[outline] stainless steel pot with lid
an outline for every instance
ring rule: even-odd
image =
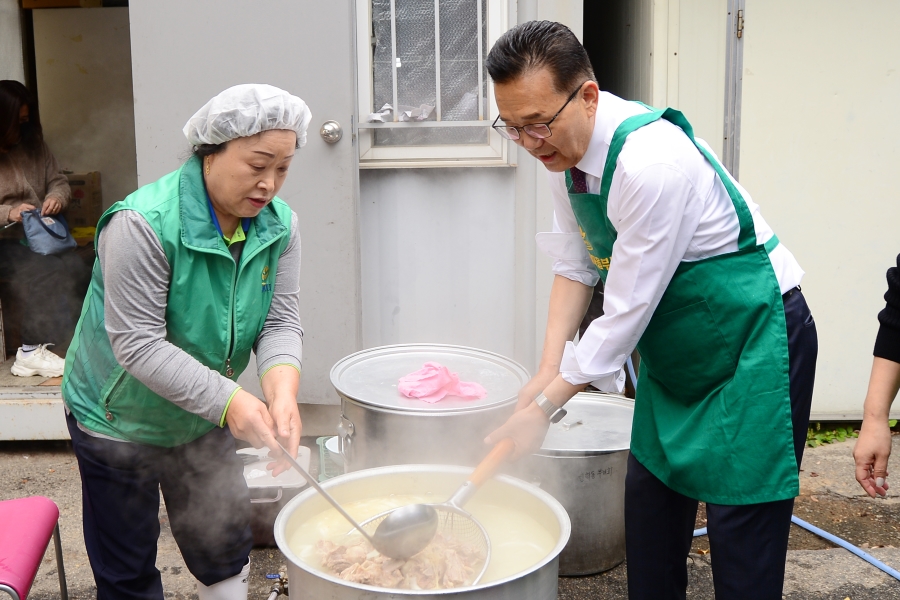
[[[572,535],[567,546],[560,556],[560,575],[585,575],[605,571],[621,563],[625,557],[624,494],[634,408],[634,402],[622,396],[597,393],[578,393],[564,406],[569,413],[560,422],[551,426],[540,451],[513,468],[517,475],[547,491],[565,507],[572,521]]]
[[[373,348],[350,355],[335,364],[331,371],[331,380],[342,401],[342,418],[338,429],[346,471],[386,465],[420,463],[475,465],[487,452],[482,439],[513,412],[519,389],[531,378],[526,370],[513,360],[488,351],[467,347],[437,344],[407,344]],[[460,380],[477,382],[488,392],[483,399],[469,400],[449,396],[435,403],[406,397],[398,391],[398,379],[422,368],[426,362],[438,362],[458,375]]]

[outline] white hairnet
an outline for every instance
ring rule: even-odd
[[[183,131],[191,145],[220,144],[236,138],[251,136],[263,131],[278,129],[292,130],[297,134],[297,148],[305,146],[307,127],[311,119],[311,112],[303,100],[271,85],[261,84],[242,84],[226,89],[211,99],[187,121]]]

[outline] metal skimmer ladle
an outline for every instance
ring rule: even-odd
[[[371,535],[345,511],[341,505],[327,492],[318,483],[287,451],[280,442],[276,442],[287,460],[296,470],[302,474],[309,484],[331,504],[342,516],[372,544],[372,546],[382,554],[391,558],[404,560],[410,556],[405,554],[390,540],[383,540],[376,535]],[[432,538],[434,534],[432,531]]]
[[[413,504],[383,512],[361,523],[362,527],[370,530],[375,527],[373,538],[405,558],[411,557],[424,549],[439,531],[484,553],[485,559],[480,572],[471,584],[477,584],[488,567],[491,551],[490,540],[482,525],[470,514],[462,508],[484,482],[491,478],[499,467],[513,452],[515,445],[508,437],[497,444],[447,502],[440,504]],[[388,553],[393,558],[397,557]]]

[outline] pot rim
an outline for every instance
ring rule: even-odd
[[[341,399],[342,405],[345,402],[359,407],[368,411],[393,415],[415,417],[423,416],[434,417],[456,417],[466,415],[474,415],[483,412],[489,412],[507,409],[510,405],[514,405],[517,401],[517,396],[497,404],[485,406],[478,406],[470,408],[434,409],[425,408],[421,409],[414,408],[404,409],[388,408],[369,403],[347,395],[343,392],[335,388]]]
[[[630,440],[619,446],[568,448],[564,449],[556,448],[546,448],[542,447],[532,455],[547,458],[580,458],[595,457],[622,452],[630,452]],[[632,410],[632,422],[635,400],[622,395],[606,392],[579,392],[572,397],[571,401],[601,402],[628,408]],[[555,424],[550,427],[557,427],[562,424]],[[548,443],[545,438],[544,444]]]
[[[627,446],[622,448],[599,450],[548,450],[542,449],[536,452],[531,456],[554,459],[583,458],[597,457],[624,452],[630,452],[630,447]]]
[[[392,414],[425,415],[429,416],[466,414],[505,407],[516,402],[518,397],[517,393],[505,400],[500,400],[492,404],[469,407],[464,407],[443,408],[435,405],[425,406],[418,408],[413,407],[405,408],[386,407],[369,402],[345,391],[340,384],[339,377],[342,370],[354,363],[357,358],[363,355],[375,356],[379,354],[399,350],[439,347],[459,351],[468,351],[483,356],[492,356],[519,373],[522,378],[522,386],[529,381],[531,377],[527,369],[515,360],[498,353],[468,346],[448,344],[430,343],[410,343],[408,344],[395,344],[379,346],[358,351],[344,357],[335,363],[329,373],[330,382],[342,400],[346,400],[359,404],[365,408]]]
[[[407,590],[386,588],[348,582],[329,574],[311,567],[293,553],[285,540],[285,528],[288,520],[295,508],[319,493],[311,487],[291,499],[280,511],[275,521],[274,530],[276,545],[288,561],[309,574],[342,586],[379,593],[386,592],[400,596],[416,596],[426,592],[430,595],[456,594],[466,591],[485,590],[514,581],[537,571],[557,558],[568,542],[571,535],[571,521],[564,507],[552,496],[543,490],[520,479],[506,475],[498,475],[493,478],[533,495],[546,504],[556,517],[560,525],[560,533],[558,542],[545,558],[526,570],[509,577],[484,584],[440,590]],[[414,464],[389,466],[366,469],[337,476],[320,484],[325,489],[338,486],[342,483],[376,477],[381,474],[418,473],[423,471],[467,475],[471,473],[471,468],[459,466]]]

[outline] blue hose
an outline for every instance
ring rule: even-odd
[[[805,529],[845,549],[898,580],[900,580],[900,572],[886,565],[871,555],[846,541],[811,524],[797,517],[792,515],[792,522],[800,527]],[[694,531],[694,537],[707,535],[707,528],[705,527]]]
[[[637,376],[636,376],[631,356],[629,355],[626,360],[626,364],[629,374],[631,378],[634,389],[636,390],[637,386]]]

